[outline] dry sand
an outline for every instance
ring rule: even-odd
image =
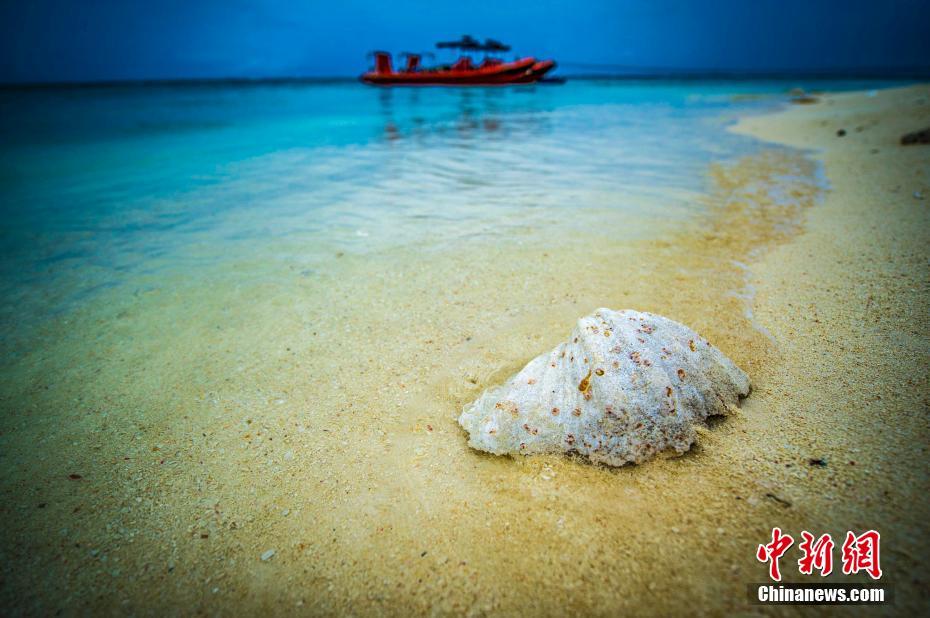
[[[473,240],[448,252],[440,246],[333,257],[328,267],[307,277],[298,265],[249,255],[205,278],[150,282],[128,296],[118,291],[43,327],[31,349],[3,362],[0,438],[3,541],[0,598],[5,613],[173,613],[597,615],[679,613],[778,613],[749,603],[746,585],[766,577],[754,551],[776,525],[792,533],[879,529],[885,578],[896,586],[897,605],[880,610],[914,613],[927,606],[928,438],[930,146],[898,146],[899,134],[930,124],[930,90],[926,86],[866,94],[826,95],[820,103],[741,121],[736,130],[811,151],[776,147],[709,171],[708,216],[662,235],[663,241],[611,243],[610,227],[625,224],[609,212],[588,214],[572,226],[532,227],[505,244]],[[687,455],[611,470],[559,457],[501,458],[470,451],[455,421],[464,404],[564,337],[576,318],[599,306],[653,311],[693,326],[749,372],[755,386],[740,415],[713,424]],[[822,161],[830,189],[818,185],[817,160]],[[785,560],[787,580],[800,578]]]

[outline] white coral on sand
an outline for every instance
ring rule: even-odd
[[[601,309],[579,320],[568,341],[531,361],[526,367],[504,385],[488,390],[463,410],[458,422],[469,434],[470,447],[496,454],[579,453],[594,462],[617,466],[630,462],[640,463],[667,449],[684,453],[696,439],[695,424],[703,422],[708,416],[728,414],[750,390],[749,377],[721,352],[689,328],[667,318],[644,312]]]

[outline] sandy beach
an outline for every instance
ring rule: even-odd
[[[928,262],[930,255],[930,211],[928,204],[930,149],[899,145],[899,138],[930,122],[930,91],[925,85],[896,90],[827,96],[817,105],[796,107],[776,116],[743,120],[735,130],[811,151],[823,164],[831,187],[821,204],[807,213],[803,232],[751,265],[757,292],[755,315],[778,341],[778,360],[756,375],[756,391],[745,407],[746,430],[769,443],[766,470],[755,472],[792,505],[779,516],[790,527],[817,527],[828,530],[871,527],[881,531],[889,581],[894,583],[897,596],[893,613],[918,613],[927,606],[928,492],[928,372],[930,329]],[[804,456],[822,457],[828,464],[823,470],[804,466]],[[746,446],[757,449],[760,443],[754,439]]]
[[[820,96],[818,103],[742,118],[731,130],[768,142],[758,152],[708,168],[704,214],[684,224],[670,222],[659,238],[616,243],[610,229],[638,224],[606,209],[580,212],[574,221],[516,220],[508,242],[468,239],[447,250],[441,244],[384,249],[375,255],[334,252],[325,267],[308,275],[300,264],[247,253],[203,280],[141,278],[131,296],[117,289],[28,333],[4,362],[0,385],[1,605],[9,614],[554,615],[748,614],[793,613],[790,608],[751,605],[746,585],[765,581],[766,569],[754,556],[774,526],[842,538],[847,530],[880,530],[884,579],[895,587],[895,604],[875,611],[915,615],[928,605],[930,517],[928,451],[930,440],[930,145],[899,146],[901,134],[930,126],[930,86]],[[601,306],[652,311],[687,324],[714,343],[751,376],[753,388],[739,415],[713,422],[684,455],[611,470],[563,457],[499,458],[470,450],[456,420],[463,406],[563,339],[578,318]],[[277,255],[297,255],[297,242],[267,249]],[[795,568],[786,568],[786,581],[804,581]],[[835,572],[830,581],[869,581]]]

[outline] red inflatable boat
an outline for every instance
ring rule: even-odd
[[[420,66],[421,54],[407,54],[407,63],[403,70],[395,71],[392,66],[391,56],[387,51],[373,52],[375,59],[375,69],[360,76],[363,82],[379,85],[494,85],[535,83],[556,66],[553,60],[538,61],[531,56],[508,62],[487,56],[477,67],[468,56],[461,57],[453,65],[430,68]],[[511,48],[490,38],[483,44],[466,35],[460,41],[437,43],[438,48],[455,48],[467,51],[502,52]]]

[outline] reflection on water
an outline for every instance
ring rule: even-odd
[[[484,89],[462,88],[449,90],[449,104],[440,116],[427,117],[430,111],[423,106],[434,106],[435,99],[427,93],[425,101],[421,88],[395,89],[381,88],[378,98],[384,123],[383,139],[391,142],[403,139],[421,140],[429,133],[450,136],[455,139],[457,147],[465,147],[471,139],[519,139],[524,132],[528,137],[551,129],[546,115],[530,106],[524,107],[522,117],[510,117],[511,113],[519,111],[508,105],[508,92],[499,88]]]

